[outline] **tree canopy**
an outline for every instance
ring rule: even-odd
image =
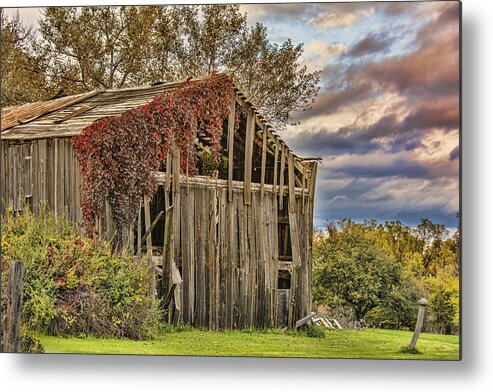
[[[35,55],[32,50],[33,38],[33,30],[23,25],[18,14],[9,19],[5,15],[3,10],[0,10],[1,14],[1,94],[2,106],[18,105],[24,103],[48,98],[51,92],[47,83],[44,72],[44,66],[43,59]]]
[[[424,219],[414,228],[404,225],[399,221],[380,223],[374,220],[359,223],[346,219],[328,225],[327,236],[317,236],[314,243],[314,299],[316,303],[332,306],[346,306],[352,309],[357,320],[362,324],[395,328],[413,328],[416,319],[417,301],[420,297],[426,297],[429,302],[427,330],[435,332],[444,333],[457,332],[459,327],[459,268],[460,238],[459,227],[452,237],[443,225],[437,224],[428,219]]]
[[[280,44],[271,42],[267,36],[267,28],[260,23],[248,27],[246,14],[240,12],[238,5],[204,5],[192,6],[53,7],[45,9],[39,21],[39,34],[29,31],[30,45],[18,42],[14,46],[30,58],[43,60],[24,68],[43,76],[51,91],[62,91],[68,94],[97,89],[108,89],[205,76],[218,71],[230,74],[240,89],[246,94],[267,120],[277,126],[283,126],[290,122],[294,111],[309,110],[319,90],[319,72],[310,73],[299,61],[303,51],[302,44],[294,45],[290,39]],[[6,96],[5,105],[45,95],[48,87],[42,84],[24,85],[22,90],[31,92],[25,97],[19,97],[16,101]],[[8,60],[21,64],[22,60]],[[2,55],[2,67],[6,64]]]

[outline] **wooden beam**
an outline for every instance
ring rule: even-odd
[[[247,116],[246,130],[245,149],[244,176],[244,204],[249,205],[251,204],[251,188],[252,166],[253,150],[253,146],[255,131],[255,124],[253,111],[249,109]]]
[[[84,106],[60,119],[53,121],[55,124],[59,124],[70,119],[86,112],[94,108],[93,106],[88,106],[84,105]]]
[[[310,186],[308,195],[309,201],[313,203],[314,199],[316,181],[317,169],[318,164],[315,160],[312,164],[312,169],[310,175]],[[311,213],[313,214],[313,210]],[[313,204],[312,207],[313,209]]]
[[[228,181],[215,178],[212,178],[208,176],[195,176],[189,178],[189,185],[195,185],[212,186],[218,189],[223,188],[227,189],[228,185]],[[158,185],[163,185],[165,182],[165,178],[164,173],[160,172],[154,172],[153,174]],[[241,181],[233,181],[233,190],[244,190],[244,183]],[[260,191],[260,183],[251,183],[251,191]],[[275,187],[271,184],[265,184],[264,186],[266,192],[273,192]],[[302,194],[302,187],[295,187],[295,192],[298,196]],[[288,186],[284,184],[284,193],[287,194]],[[184,177],[180,179],[180,183],[185,183],[185,179]]]
[[[233,199],[233,192],[232,185],[233,177],[234,145],[234,138],[235,114],[236,100],[233,100],[230,106],[230,110],[228,120],[228,133],[227,137],[228,159],[228,199],[231,203]]]
[[[146,241],[148,236],[151,235],[152,231],[160,220],[164,214],[164,211],[160,211],[159,213],[153,221],[149,228],[146,231],[143,237],[142,236],[142,241]]]

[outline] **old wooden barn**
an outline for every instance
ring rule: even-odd
[[[236,89],[236,105],[240,104],[246,114],[237,130],[233,126],[234,112],[223,125],[222,152],[227,159],[227,167],[209,174],[202,169],[197,176],[179,175],[179,151],[174,153],[164,171],[155,173],[159,186],[156,193],[145,198],[137,221],[128,230],[127,246],[137,255],[143,254],[152,265],[151,292],[169,300],[170,320],[212,329],[259,328],[291,326],[311,311],[312,247],[314,193],[317,165],[316,160],[298,157],[263,119],[244,95]],[[80,166],[72,146],[72,138],[97,119],[120,114],[145,104],[165,91],[179,87],[181,83],[168,83],[138,88],[97,91],[3,109],[1,127],[2,148],[1,159],[2,207],[20,211],[28,206],[36,213],[44,199],[56,213],[63,213],[78,225],[82,222],[81,203],[83,199]],[[106,213],[98,219],[99,234],[110,238],[113,230],[111,208],[107,208]],[[207,152],[207,140],[198,142],[197,155]]]

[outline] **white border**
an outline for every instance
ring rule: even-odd
[[[493,352],[492,313],[493,265],[491,231],[492,221],[493,180],[490,169],[493,165],[493,130],[491,124],[493,104],[490,100],[492,87],[493,53],[491,41],[493,37],[492,1],[463,0],[463,136],[462,140],[463,174],[463,362],[340,360],[164,357],[49,355],[14,355],[0,354],[0,388],[5,391],[49,391],[58,390],[81,391],[190,391],[262,391],[314,390],[331,391],[448,391],[488,391],[493,384],[491,357]],[[31,0],[2,0],[3,7],[39,6]],[[74,5],[74,1],[44,1],[42,5]],[[118,4],[121,2],[93,0],[84,4]],[[172,3],[201,3],[201,1],[178,1]],[[149,0],[145,4],[159,4],[164,2]],[[136,1],[125,0],[125,4],[140,4]]]

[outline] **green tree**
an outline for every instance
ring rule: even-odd
[[[416,230],[416,236],[420,241],[420,246],[423,257],[423,265],[426,271],[431,274],[436,274],[437,270],[436,264],[439,260],[440,252],[445,238],[448,233],[444,225],[436,224],[428,219],[422,219]]]
[[[378,306],[385,306],[389,304],[395,290],[401,283],[402,279],[400,266],[396,263],[391,254],[385,251],[363,236],[348,232],[341,231],[330,236],[320,244],[316,255],[315,284],[319,289],[315,300],[338,300],[343,305],[350,306],[354,311],[356,319],[361,323],[368,312]]]
[[[93,7],[63,7],[46,9],[40,21],[41,38],[37,44],[38,52],[48,63],[48,74],[51,81],[65,91],[73,93],[93,89],[117,88],[148,83],[205,76],[217,71],[230,73],[238,85],[247,95],[268,121],[279,127],[291,121],[293,111],[308,110],[318,93],[319,72],[310,73],[299,62],[303,50],[302,45],[295,45],[289,40],[280,45],[269,42],[266,33],[266,27],[261,24],[248,28],[245,14],[240,13],[238,5],[205,5],[198,6]]]
[[[415,229],[404,225],[398,221],[380,224],[375,220],[356,223],[347,218],[328,226],[329,238],[320,237],[314,242],[315,278],[313,284],[313,297],[318,303],[330,305],[351,305],[354,299],[347,300],[348,294],[352,295],[360,289],[365,291],[367,297],[357,297],[372,306],[364,318],[367,325],[394,329],[413,328],[416,319],[417,301],[421,296],[427,298],[430,304],[428,311],[426,330],[439,333],[457,333],[459,329],[459,279],[460,225],[452,237],[443,226],[424,218]],[[376,280],[365,277],[365,273],[370,276],[373,270],[358,268],[369,263],[358,264],[357,260],[364,260],[373,254],[380,254],[396,265],[401,275],[387,291],[388,295],[375,306],[374,284]]]
[[[19,17],[18,13],[9,19],[1,9],[1,99],[3,107],[8,106],[15,105],[38,100],[47,99],[51,92],[47,85],[45,77],[45,65],[41,58],[37,57],[32,49],[32,45],[34,37],[33,29],[23,25]]]

